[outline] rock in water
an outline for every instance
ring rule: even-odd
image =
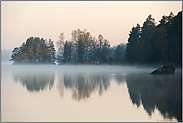
[[[153,74],[174,74],[175,72],[175,68],[172,64],[169,64],[165,65],[157,69],[150,73]]]

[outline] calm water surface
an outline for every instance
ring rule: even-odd
[[[182,117],[182,70],[177,68],[174,75],[154,75],[148,74],[155,68],[143,68],[120,66],[98,66],[100,65],[92,66],[76,66],[72,65],[68,66],[46,65],[14,65],[1,63],[1,120],[10,122],[17,121],[32,122],[36,121],[38,122],[42,121],[47,122],[53,121],[57,122],[66,121],[117,121],[121,122],[126,121],[174,121],[181,121]]]

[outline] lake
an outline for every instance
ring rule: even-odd
[[[140,122],[147,121],[154,122],[158,121],[161,122],[174,121],[172,122],[182,121],[182,69],[176,69],[175,74],[171,75],[154,75],[148,74],[156,68],[138,68],[134,66],[124,66],[92,65],[12,65],[9,63],[1,63],[1,120],[5,122],[62,122],[71,121],[80,122],[84,121],[93,122],[97,121],[110,122],[126,122],[130,121],[133,122],[137,121]]]

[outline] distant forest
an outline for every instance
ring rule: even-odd
[[[172,12],[167,16],[164,15],[160,21],[160,22],[156,27],[154,18],[150,15],[149,15],[141,28],[138,23],[137,26],[132,28],[130,32],[127,45],[125,44],[120,44],[114,47],[110,47],[110,44],[108,40],[104,38],[101,34],[96,38],[91,35],[91,33],[85,30],[83,31],[79,29],[71,31],[72,36],[71,40],[64,40],[64,33],[60,33],[59,39],[56,43],[58,50],[57,54],[54,46],[53,41],[37,37],[31,37],[27,39],[26,43],[24,43],[19,47],[14,48],[12,52],[11,60],[17,63],[54,63],[56,60],[59,64],[72,63],[78,63],[101,64],[121,64],[125,63],[138,64],[164,64],[169,63],[182,64],[182,11],[175,16]]]

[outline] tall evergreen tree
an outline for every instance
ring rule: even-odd
[[[167,16],[164,15],[160,21],[160,23],[156,28],[156,29],[153,34],[151,39],[153,54],[152,62],[167,63],[176,63],[181,64],[182,60],[182,39],[182,12],[183,11],[179,12],[177,16],[174,16],[172,12]]]
[[[177,16],[174,16],[173,13],[170,13],[169,17],[168,15],[169,22],[168,20],[167,30],[168,46],[168,54],[169,62],[174,62],[181,63],[182,61],[182,11],[178,13]]]
[[[132,30],[131,30],[129,35],[127,47],[126,52],[126,58],[125,58],[127,62],[132,63],[134,63],[139,62],[139,58],[140,56],[139,52],[140,48],[139,43],[141,32],[141,28],[139,24],[137,24],[137,26],[132,28]]]
[[[152,34],[155,30],[155,22],[154,18],[151,17],[153,16],[149,15],[145,22],[143,24],[141,35],[140,43],[141,47],[140,49],[141,49],[140,53],[141,55],[140,62],[143,63],[150,63],[152,59],[152,53],[150,41]]]

